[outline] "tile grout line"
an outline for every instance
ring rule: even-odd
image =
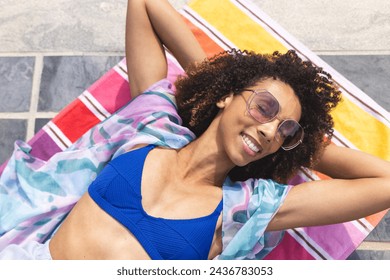
[[[71,52],[63,51],[45,51],[44,53],[31,51],[32,52],[0,52],[0,57],[19,57],[24,56],[22,57],[29,56],[120,56],[125,57],[125,53],[123,49],[123,51],[75,51]],[[372,50],[335,50],[313,49],[309,49],[317,55],[343,55],[347,56],[352,55],[390,55],[390,49]]]
[[[386,241],[363,241],[356,249],[356,250],[363,251],[390,251],[390,242]]]
[[[43,55],[36,55],[35,58],[34,74],[33,78],[31,95],[30,108],[27,120],[27,124],[26,141],[27,141],[33,137],[35,133],[35,120],[38,108],[39,95],[41,79],[43,67]]]
[[[30,114],[30,111],[26,112],[0,112],[0,119],[28,119]],[[51,119],[55,117],[58,113],[59,112],[36,112],[35,114],[35,118],[49,118]]]
[[[390,55],[390,50],[348,50],[350,51],[342,50],[313,50],[315,51],[311,51],[317,55],[326,55],[345,56],[351,56],[360,55],[365,56],[386,55]]]
[[[21,52],[17,53],[7,52],[0,52],[0,57],[24,57],[28,56],[32,57],[47,56],[104,56],[102,57],[109,56],[120,56],[124,57],[125,55],[124,51],[122,52],[62,52],[48,51],[44,53],[38,52]]]

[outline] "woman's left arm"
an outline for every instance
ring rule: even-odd
[[[341,147],[332,144],[327,146],[314,169],[335,179],[348,179],[369,178],[390,177],[390,162],[382,160],[369,154],[353,149]]]
[[[381,159],[360,151],[330,145],[325,150],[319,162],[315,167],[315,169],[335,179],[307,182],[293,187],[287,196],[285,201],[276,215],[269,225],[267,230],[277,230],[308,226],[314,226],[338,223],[359,219],[386,209],[390,208],[390,162]]]

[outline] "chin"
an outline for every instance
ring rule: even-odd
[[[240,159],[236,159],[238,160],[234,161],[235,166],[242,167],[248,165],[250,163],[255,161],[259,159],[260,158],[257,158],[253,160],[249,160],[246,158],[242,158]]]
[[[242,167],[247,165],[248,164],[250,163],[239,163],[234,165],[237,167]]]

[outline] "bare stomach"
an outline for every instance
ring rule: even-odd
[[[99,207],[91,198],[88,193],[81,198],[52,239],[49,246],[52,259],[139,259],[151,259],[146,252],[134,236],[134,235]]]
[[[58,259],[87,260],[99,259],[104,260],[124,259],[129,260],[148,260],[150,257],[132,233],[98,206],[87,192],[79,201],[63,223],[50,242],[49,246],[51,255],[54,260]],[[213,258],[220,253],[221,243],[221,233],[218,229],[215,234],[210,252],[209,258]]]

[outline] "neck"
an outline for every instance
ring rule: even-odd
[[[214,129],[215,125],[211,124],[209,128],[197,139],[178,151],[177,157],[178,171],[182,178],[185,179],[190,180],[195,183],[206,184],[210,184],[218,186],[222,186],[229,172],[234,166],[234,165],[227,156],[224,150],[220,145]]]

